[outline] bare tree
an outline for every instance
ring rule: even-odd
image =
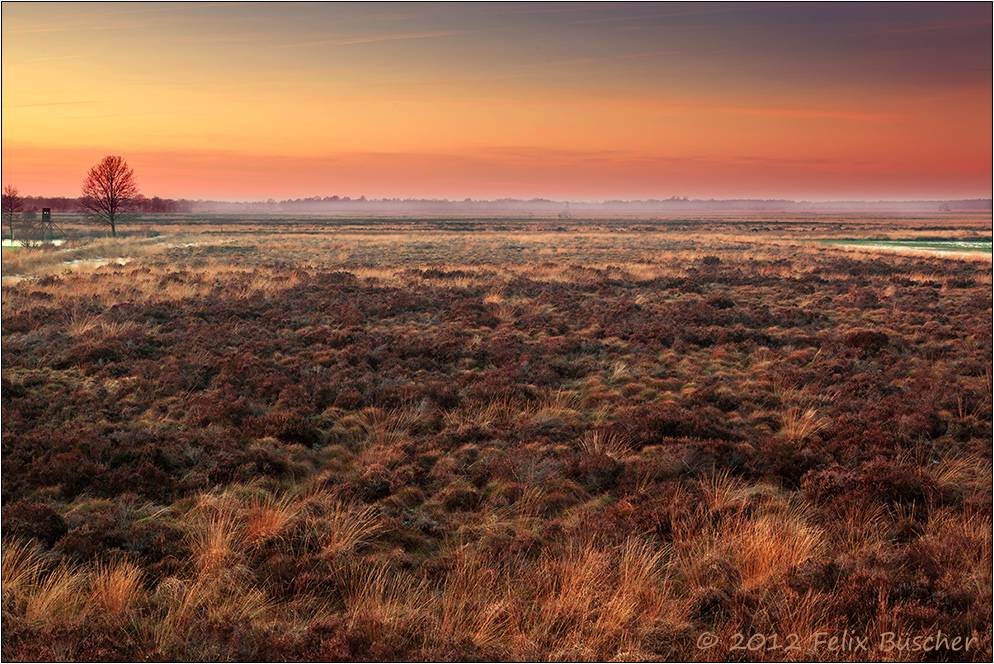
[[[79,204],[81,210],[90,223],[107,226],[111,229],[112,235],[116,237],[116,225],[128,215],[136,210],[140,194],[134,172],[121,157],[108,155],[99,163],[91,168],[82,185],[82,195]]]
[[[2,201],[2,210],[3,218],[9,226],[10,238],[14,240],[14,231],[13,233],[15,215],[21,212],[23,208],[23,201],[20,196],[17,188],[10,185],[3,186]]]

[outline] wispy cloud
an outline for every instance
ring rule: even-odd
[[[633,14],[629,15],[571,21],[572,25],[584,25],[625,22],[657,18],[665,18],[697,14],[702,12],[670,12],[666,13],[644,14]]]
[[[73,32],[101,31],[112,30],[127,30],[134,29],[134,26],[117,25],[119,26],[76,26],[68,28],[47,28],[23,30],[6,31],[2,34],[9,35],[33,34],[46,33]]]
[[[826,109],[798,109],[778,107],[756,107],[709,105],[667,105],[663,108],[668,111],[675,111],[712,112],[743,115],[752,115],[794,118],[809,118],[853,120],[863,121],[868,120],[893,120],[902,117],[898,114],[883,112],[872,112]]]
[[[483,82],[512,79],[531,78],[535,76],[534,74],[507,74],[505,75],[496,75],[474,76],[427,79],[394,79],[371,81],[375,84],[403,84],[422,85],[439,84]]]
[[[152,112],[126,113],[93,115],[71,116],[67,116],[61,119],[68,120],[77,120],[130,117],[147,116],[178,115],[189,115],[193,112],[187,111],[156,111]]]
[[[36,58],[32,58],[19,61],[19,64],[30,64],[42,62],[60,61],[65,60],[79,59],[86,56],[79,54],[71,55],[55,56]]]
[[[273,48],[287,49],[325,45],[335,46],[415,39],[424,39],[478,33],[484,30],[451,30],[449,31],[439,31],[388,35],[372,36],[359,38],[332,40],[323,40],[277,45]]]
[[[548,66],[580,64],[589,64],[621,60],[687,55],[694,53],[690,51],[661,51],[657,52],[596,57],[579,58],[549,63],[537,63],[530,66]]]
[[[954,30],[958,31],[964,28],[972,29],[984,27],[989,28],[991,24],[990,20],[983,21],[979,22],[974,20],[960,20],[958,21],[939,21],[907,26],[897,26],[864,33],[867,36],[882,36],[913,35],[922,33],[952,31]]]
[[[232,8],[239,5],[251,5],[251,2],[217,2],[213,3],[203,2],[191,3],[157,3],[151,4],[145,3],[139,4],[136,9],[134,2],[126,5],[130,9],[108,11],[98,13],[93,15],[111,16],[171,12],[186,12],[192,9],[201,9],[213,7],[223,7]]]
[[[107,100],[81,100],[77,101],[44,102],[39,103],[4,105],[4,108],[10,109],[54,106],[77,105],[92,104],[103,103]]]
[[[729,107],[726,111],[735,113],[798,118],[821,118],[851,120],[892,120],[897,119],[901,116],[895,113],[835,110],[831,109],[800,109],[753,107]]]
[[[251,44],[277,40],[278,37],[268,34],[255,33],[251,34],[207,34],[185,35],[177,35],[166,38],[158,38],[156,44],[193,44],[198,45],[205,44],[209,45],[226,44]]]
[[[739,5],[728,5],[715,8],[648,14],[636,14],[571,21],[574,25],[591,24],[614,23],[630,21],[639,21],[648,19],[715,14],[744,11],[755,9],[753,3],[743,3]],[[781,6],[790,6],[786,2]]]

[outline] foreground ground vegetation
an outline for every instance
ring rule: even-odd
[[[992,289],[990,256],[879,253],[815,242],[831,236],[989,238],[990,217],[831,218],[811,215],[786,221],[763,217],[668,220],[387,220],[287,224],[168,221],[120,239],[79,238],[56,248],[4,250],[2,306],[2,653],[4,660],[798,660],[990,661],[992,599]]]

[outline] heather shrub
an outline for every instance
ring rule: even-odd
[[[938,659],[990,659],[991,505],[990,274],[986,261],[866,254],[806,242],[848,228],[865,235],[909,220],[804,216],[797,221],[754,217],[564,220],[310,218],[283,232],[231,218],[225,230],[165,244],[128,264],[3,285],[3,657],[14,660],[597,660],[790,659],[792,653],[697,649],[700,633],[713,630],[727,646],[732,634],[931,632],[980,636],[976,651],[929,653]],[[975,219],[946,213],[943,226],[978,225]]]
[[[57,541],[65,535],[68,529],[64,518],[54,509],[48,505],[24,500],[5,505],[2,512],[2,526],[5,537],[36,538],[48,546],[52,546]]]
[[[861,466],[859,478],[861,491],[866,497],[887,502],[924,504],[935,496],[935,488],[930,478],[914,466],[878,457]]]
[[[877,353],[889,343],[889,336],[885,333],[874,330],[859,329],[847,333],[845,337],[845,344],[851,348],[859,351],[865,356],[873,355]]]
[[[807,496],[816,503],[840,499],[849,499],[854,488],[858,485],[858,478],[851,472],[844,469],[836,464],[824,470],[809,470],[802,478],[801,486]]]

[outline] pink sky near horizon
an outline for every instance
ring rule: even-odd
[[[922,3],[908,5],[617,3],[413,4],[4,3],[3,10],[3,181],[27,195],[76,196],[87,169],[107,154],[121,154],[135,169],[144,194],[171,198],[257,200],[337,195],[376,198],[545,198],[583,200],[654,198],[784,198],[802,200],[990,198],[992,176],[991,4]]]

